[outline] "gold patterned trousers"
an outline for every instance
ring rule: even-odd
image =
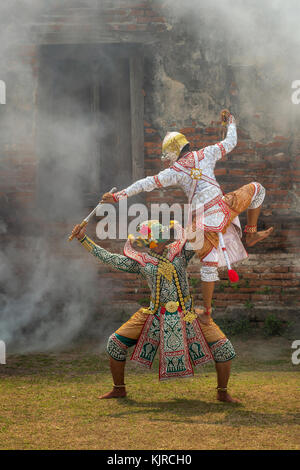
[[[114,332],[121,336],[135,340],[139,338],[141,332],[148,315],[142,311],[144,309],[140,309],[130,317],[130,319],[126,322],[118,329]],[[226,338],[224,334],[210,316],[210,321],[207,325],[201,322],[201,329],[205,338],[208,343],[212,343],[220,340],[221,339]]]

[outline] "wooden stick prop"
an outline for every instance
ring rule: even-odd
[[[223,254],[224,255],[228,270],[228,276],[230,281],[233,282],[237,282],[239,281],[239,277],[236,271],[231,269],[230,261],[228,256],[223,236],[221,232],[218,233],[219,237],[219,240],[220,244]]]
[[[103,202],[104,201],[100,201],[97,206],[93,209],[85,219],[81,222],[80,227],[81,228],[85,227],[88,223],[91,217],[95,214],[97,209]],[[112,193],[116,192],[117,188],[115,187],[114,187],[108,192]],[[76,234],[71,234],[68,239],[70,241],[72,241],[75,235]]]

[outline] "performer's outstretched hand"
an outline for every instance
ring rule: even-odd
[[[228,124],[230,115],[231,115],[230,111],[227,109],[223,109],[220,114],[221,114],[221,122],[223,122],[227,124]]]
[[[108,192],[103,194],[101,202],[104,203],[114,203],[116,202],[112,194]]]
[[[78,224],[76,225],[75,225],[72,231],[72,234],[79,240],[81,240],[84,236],[86,231],[86,227],[82,227]]]

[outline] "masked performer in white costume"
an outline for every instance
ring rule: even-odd
[[[162,146],[162,159],[168,161],[170,166],[156,175],[144,178],[136,182],[127,188],[113,194],[105,193],[101,199],[107,203],[116,202],[120,199],[133,196],[144,191],[148,192],[158,188],[176,185],[181,187],[187,196],[193,215],[199,207],[204,206],[204,242],[202,247],[196,251],[201,263],[201,274],[203,299],[206,315],[210,315],[215,281],[219,280],[218,267],[236,263],[242,261],[248,256],[241,241],[242,231],[238,215],[247,209],[247,224],[245,228],[247,246],[252,246],[269,236],[273,230],[273,226],[265,231],[257,232],[257,223],[262,204],[265,196],[265,189],[260,183],[256,182],[249,183],[230,193],[223,194],[214,174],[214,169],[217,161],[233,150],[237,143],[237,135],[235,119],[228,110],[222,110],[221,115],[222,124],[227,126],[227,134],[225,139],[218,143],[196,151],[190,151],[190,144],[182,133],[170,132],[165,136]],[[220,233],[224,244],[219,243]]]
[[[151,293],[149,308],[140,308],[132,317],[110,336],[107,345],[107,350],[110,356],[110,366],[114,385],[112,390],[99,398],[104,399],[126,397],[124,378],[126,356],[128,348],[135,345],[131,359],[148,368],[152,365],[156,353],[159,348],[159,379],[164,380],[172,378],[185,378],[193,375],[193,367],[202,365],[214,359],[217,373],[217,400],[229,402],[239,402],[227,393],[231,361],[235,356],[234,348],[210,316],[208,323],[203,310],[195,308],[190,293],[186,268],[194,253],[191,249],[186,249],[187,242],[182,238],[174,241],[174,228],[164,227],[157,221],[145,221],[140,228],[140,236],[135,241],[131,235],[124,246],[124,255],[111,253],[94,243],[85,233],[85,229],[75,225],[72,233],[88,251],[102,262],[119,270],[140,275],[147,280]],[[182,229],[178,224],[176,228]]]

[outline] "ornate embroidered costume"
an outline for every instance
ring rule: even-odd
[[[241,242],[242,232],[238,215],[247,208],[251,209],[261,206],[265,196],[265,190],[259,183],[255,182],[246,185],[231,193],[224,195],[221,188],[216,179],[214,173],[215,163],[232,150],[237,145],[237,136],[235,118],[230,114],[226,138],[220,142],[197,151],[185,153],[179,160],[174,161],[187,141],[181,133],[169,133],[164,140],[163,147],[169,146],[170,153],[169,157],[173,165],[154,176],[149,176],[134,183],[127,188],[113,195],[116,201],[123,198],[132,196],[144,191],[148,192],[158,188],[176,185],[181,187],[187,196],[193,214],[199,207],[204,206],[204,246],[196,252],[202,263],[201,276],[202,281],[215,281],[219,279],[217,268],[225,266],[226,261],[219,246],[218,232],[223,233],[229,261],[233,264],[246,259],[248,255]]]
[[[118,361],[125,361],[128,347],[135,345],[131,359],[149,368],[152,364],[157,350],[160,350],[159,378],[162,380],[174,377],[188,377],[193,375],[193,367],[203,364],[213,359],[217,362],[224,362],[232,359],[236,355],[232,345],[211,318],[208,324],[202,324],[194,312],[192,299],[190,294],[186,269],[188,263],[195,253],[191,250],[187,250],[185,245],[180,240],[170,244],[161,256],[154,253],[139,252],[135,250],[129,240],[125,244],[124,255],[113,254],[97,245],[89,238],[85,236],[81,242],[86,249],[102,262],[122,271],[140,274],[148,283],[151,293],[149,308],[141,308],[109,338],[107,350],[111,357]]]

